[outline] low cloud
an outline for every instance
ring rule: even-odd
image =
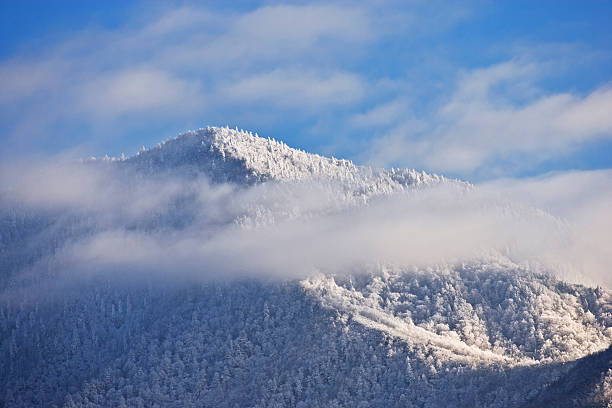
[[[336,5],[265,5],[238,12],[192,6],[148,11],[113,29],[86,29],[54,44],[0,61],[0,118],[5,126],[2,156],[8,156],[12,145],[21,145],[26,152],[50,142],[57,151],[67,145],[113,140],[124,149],[140,135],[138,145],[162,138],[185,126],[200,126],[212,121],[242,125],[246,117],[258,124],[275,122],[332,144],[344,139],[345,150],[365,151],[360,158],[381,165],[400,165],[489,179],[511,175],[612,136],[612,91],[609,84],[600,84],[585,92],[545,90],[540,81],[551,74],[551,65],[533,58],[521,58],[460,72],[435,49],[436,42],[424,41],[420,48],[412,39],[447,29],[476,11],[417,4],[409,7]],[[194,276],[249,273],[298,276],[317,270],[341,271],[366,262],[421,264],[473,258],[492,251],[519,262],[541,261],[556,271],[565,270],[610,284],[606,234],[610,227],[610,172],[568,172],[527,180],[506,179],[482,185],[468,192],[449,186],[376,199],[364,207],[349,205],[341,189],[316,183],[274,184],[243,189],[170,173],[151,179],[107,163],[87,164],[54,160],[32,161],[22,157],[20,166],[3,159],[0,168],[0,191],[3,205],[30,214],[69,214],[96,227],[75,242],[63,242],[56,255],[75,273],[89,269],[172,270]],[[398,66],[407,61],[405,54],[387,58],[400,45],[428,61],[411,73]],[[423,83],[443,76],[448,78],[425,89],[438,94],[422,108],[418,95]]]
[[[611,172],[583,172],[560,174],[526,181],[508,180],[468,188],[461,184],[451,183],[374,198],[365,206],[337,185],[317,182],[269,183],[246,188],[211,184],[201,177],[185,177],[175,174],[142,177],[125,169],[120,171],[105,163],[101,166],[44,168],[34,174],[45,174],[41,179],[16,169],[10,178],[1,180],[5,205],[43,214],[60,211],[89,221],[90,231],[66,242],[45,265],[58,265],[58,274],[65,277],[121,271],[125,274],[159,276],[168,279],[214,279],[235,276],[297,278],[320,272],[345,273],[374,263],[393,264],[407,267],[483,260],[487,262],[512,262],[535,271],[550,272],[563,279],[611,286],[609,267],[612,261],[607,249],[607,234],[611,227],[609,217]],[[535,205],[544,206],[548,211],[538,210]]]

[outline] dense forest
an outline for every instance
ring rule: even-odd
[[[210,128],[184,134],[128,159],[92,159],[60,166],[52,164],[22,176],[22,183],[0,193],[0,407],[441,407],[526,407],[562,403],[566,406],[612,406],[612,374],[609,348],[612,341],[612,292],[601,287],[572,283],[555,274],[553,267],[521,256],[531,244],[529,237],[514,245],[517,235],[505,235],[500,226],[527,224],[564,234],[565,223],[539,210],[471,198],[475,188],[466,183],[411,170],[373,169],[292,149],[282,143],[237,130]],[[494,247],[468,258],[464,244],[473,234]],[[450,243],[426,231],[441,219],[454,234]],[[485,227],[473,225],[473,215],[487,219]],[[77,192],[47,188],[59,182]],[[469,219],[469,228],[454,219]],[[416,231],[422,235],[402,240]],[[432,254],[449,253],[439,259]]]

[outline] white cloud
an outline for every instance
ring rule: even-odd
[[[612,170],[597,170],[595,171],[574,171],[553,173],[529,179],[502,179],[486,183],[480,187],[486,194],[500,196],[509,201],[543,209],[568,222],[571,227],[572,234],[567,237],[567,244],[558,251],[542,255],[555,260],[561,265],[571,265],[577,270],[584,271],[583,275],[590,280],[592,284],[601,284],[612,288],[612,274],[609,269],[612,262],[612,254],[609,250],[609,236],[612,229],[612,218],[609,213],[612,206]]]
[[[113,39],[115,51],[132,59],[137,56],[149,63],[172,71],[198,73],[206,72],[210,75],[233,76],[228,74],[245,73],[250,74],[265,67],[270,70],[281,65],[302,64],[308,67],[314,63],[334,66],[340,60],[375,40],[383,29],[374,25],[373,16],[363,7],[350,7],[339,5],[276,5],[264,6],[240,13],[205,9],[196,7],[184,7],[166,12],[135,28],[119,31],[120,36]]]
[[[74,144],[97,143],[106,138],[128,140],[136,134],[150,135],[138,145],[162,138],[185,127],[230,123],[245,126],[287,127],[296,122],[295,133],[313,135],[340,150],[379,165],[401,165],[451,173],[458,176],[512,174],[515,168],[523,169],[549,159],[557,159],[594,140],[611,137],[612,90],[609,85],[601,86],[588,93],[548,92],[538,87],[538,81],[551,73],[555,65],[527,57],[461,73],[453,86],[446,86],[456,66],[441,69],[451,75],[428,78],[429,67],[448,64],[438,48],[422,54],[429,61],[418,67],[388,67],[392,58],[369,61],[402,36],[414,46],[432,32],[442,31],[471,15],[467,7],[441,7],[418,3],[408,5],[315,4],[269,5],[236,12],[192,5],[176,8],[149,9],[127,21],[122,27],[105,30],[86,29],[28,56],[17,55],[0,63],[0,118],[7,123],[3,136],[9,145],[34,146],[49,145],[54,136],[74,134]],[[432,89],[436,103],[422,104],[424,88]],[[370,140],[377,136],[368,152],[361,141]],[[337,147],[339,139],[348,143]]]
[[[504,254],[517,263],[539,265],[563,278],[609,285],[608,266],[612,260],[606,251],[605,228],[610,226],[603,208],[591,205],[599,200],[587,200],[591,212],[587,218],[574,219],[569,228],[554,218],[526,207],[510,207],[510,202],[496,199],[501,190],[474,191],[469,194],[444,187],[409,195],[399,195],[379,201],[357,211],[337,212],[300,219],[282,221],[274,225],[247,229],[231,227],[219,230],[211,236],[208,229],[205,235],[193,229],[175,234],[156,234],[119,230],[104,232],[69,249],[68,256],[81,265],[154,271],[177,270],[178,264],[185,274],[205,279],[220,273],[225,276],[240,275],[307,276],[320,270],[341,273],[378,262],[407,266],[424,266],[447,262],[471,261]],[[282,208],[285,198],[280,191],[267,191]],[[245,202],[239,206],[257,206],[257,201]],[[250,199],[262,199],[258,193]],[[245,195],[233,199],[244,200]]]
[[[212,69],[231,66],[233,70],[244,69],[262,62],[275,63],[300,60],[342,51],[342,47],[360,45],[373,39],[377,35],[370,19],[361,7],[344,7],[331,5],[299,6],[280,5],[263,7],[240,15],[232,16],[225,16],[226,26],[215,26],[216,31],[207,33],[204,29],[201,36],[195,36],[183,44],[179,44],[166,50],[167,55],[182,63],[197,63],[207,65]]]
[[[59,59],[48,58],[38,62],[32,61],[15,60],[6,62],[0,65],[0,86],[3,90],[0,94],[0,106],[4,105],[8,107],[24,99],[32,97],[37,94],[51,90],[55,88],[59,85],[60,79],[67,71],[66,63]]]
[[[136,68],[100,75],[92,81],[85,84],[78,90],[75,111],[83,110],[93,116],[116,116],[136,112],[145,112],[162,108],[166,110],[185,110],[202,102],[201,90],[197,82],[174,77],[164,72],[155,69],[143,68]]]
[[[359,127],[365,127],[386,126],[395,124],[401,119],[405,119],[406,108],[409,106],[409,101],[402,99],[396,99],[389,102],[386,102],[376,106],[366,112],[353,115],[349,118],[349,122],[352,126]]]
[[[334,107],[345,107],[363,99],[366,92],[364,80],[358,74],[338,69],[338,62],[375,40],[379,31],[372,18],[361,6],[319,5],[275,5],[258,7],[241,13],[195,6],[149,10],[128,20],[124,26],[108,30],[88,29],[72,34],[63,41],[49,45],[35,54],[24,55],[0,62],[0,115],[12,124],[4,135],[13,145],[37,146],[53,137],[52,132],[73,132],[74,128],[87,130],[74,136],[76,144],[111,136],[117,138],[124,136],[148,115],[157,123],[180,123],[179,129],[219,118],[242,118],[260,103],[282,109],[282,114],[261,105],[260,113],[280,119],[288,108],[296,115],[307,115]]]
[[[568,101],[560,118],[558,126],[559,130],[569,135],[576,135],[585,139],[601,135],[609,137],[612,132],[612,99],[612,86],[604,86],[594,91],[585,98],[580,99],[574,98]]]
[[[152,21],[144,25],[142,29],[137,32],[137,36],[149,38],[152,37],[160,39],[172,34],[188,30],[193,30],[200,31],[204,27],[215,26],[215,21],[219,21],[219,16],[205,9],[184,6],[179,8],[166,10],[161,15],[154,17]]]
[[[397,126],[376,141],[369,157],[376,163],[393,162],[401,159],[403,163],[436,171],[449,172],[466,176],[484,168],[492,172],[512,172],[511,168],[498,167],[515,164],[519,161],[523,167],[536,164],[544,160],[570,153],[586,142],[612,137],[612,117],[606,113],[612,110],[612,90],[607,86],[601,86],[585,96],[568,93],[545,93],[536,87],[536,80],[546,74],[538,64],[518,61],[511,61],[484,69],[478,69],[461,76],[454,92],[446,102],[442,104],[424,120],[430,124],[424,129],[410,129],[405,126]],[[406,116],[410,116],[410,108],[405,106]]]
[[[334,105],[346,105],[354,103],[362,99],[365,92],[365,86],[362,79],[356,75],[343,72],[321,73],[291,69],[289,70],[276,70],[263,74],[247,77],[234,83],[229,83],[218,91],[220,100],[226,99],[234,103],[263,103],[282,108],[296,108],[319,109]]]
[[[211,185],[201,178],[184,178],[175,173],[144,178],[122,171],[116,171],[105,164],[89,166],[48,163],[42,166],[4,166],[0,180],[0,194],[4,202],[31,212],[74,214],[84,218],[93,228],[92,233],[68,243],[58,255],[60,265],[75,273],[116,271],[173,274],[172,279],[185,276],[199,279],[239,275],[306,276],[320,270],[340,273],[378,262],[407,266],[417,266],[484,259],[504,260],[504,255],[516,263],[549,270],[566,279],[610,285],[609,266],[612,262],[607,238],[612,227],[609,209],[612,204],[612,173],[608,171],[563,173],[530,180],[504,180],[467,190],[461,186],[449,184],[374,199],[366,206],[351,205],[337,186],[307,182],[259,185],[245,190],[223,185]],[[234,221],[247,219],[253,221],[240,225]],[[534,206],[545,207],[550,213],[542,212]]]

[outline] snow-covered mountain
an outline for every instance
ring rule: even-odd
[[[366,192],[375,193],[390,193],[406,187],[443,181],[443,177],[413,170],[385,170],[356,165],[347,160],[325,157],[289,147],[285,143],[267,138],[263,138],[243,130],[213,127],[182,134],[148,150],[143,149],[137,156],[129,158],[127,162],[143,170],[156,171],[163,169],[191,166],[205,173],[215,181],[230,181],[242,183],[251,183],[272,180],[302,180],[314,177],[339,181],[343,186],[358,187]]]
[[[46,166],[0,192],[0,384],[0,406],[58,406],[399,407],[504,407],[543,406],[563,400],[566,406],[611,406],[612,375],[608,361],[612,339],[612,291],[565,282],[549,263],[538,267],[532,260],[530,237],[502,231],[501,225],[522,233],[544,228],[562,235],[565,223],[539,210],[473,198],[470,184],[412,170],[374,169],[293,149],[282,143],[242,131],[213,127],[190,132],[126,159],[93,159],[67,166]],[[534,230],[515,227],[526,223]]]

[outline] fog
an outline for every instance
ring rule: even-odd
[[[0,177],[0,197],[5,214],[43,214],[53,220],[54,225],[65,221],[84,223],[84,232],[63,241],[24,273],[30,273],[41,265],[53,268],[56,275],[66,278],[119,272],[123,276],[154,276],[169,280],[225,278],[239,276],[298,278],[321,272],[342,273],[364,270],[367,265],[389,264],[407,268],[478,261],[515,264],[523,269],[552,273],[561,278],[576,282],[611,287],[609,233],[612,229],[612,171],[600,171],[551,174],[535,179],[507,179],[474,186],[452,182],[371,198],[366,202],[354,192],[330,181],[270,182],[253,186],[210,184],[203,175],[186,177],[179,172],[144,176],[121,162],[100,161],[83,163],[55,159],[23,165],[12,163],[2,165]],[[32,238],[44,247],[49,235],[37,234]]]

